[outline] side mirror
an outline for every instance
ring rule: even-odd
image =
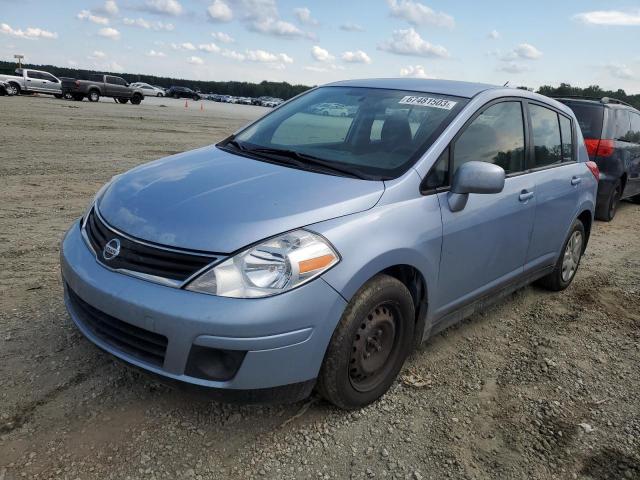
[[[505,171],[500,166],[484,162],[476,161],[470,161],[460,166],[455,173],[450,191],[448,195],[448,201],[450,209],[454,212],[459,211],[465,208],[470,193],[485,194],[499,193],[503,190],[505,179]]]

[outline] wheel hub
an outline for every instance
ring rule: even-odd
[[[355,388],[363,387],[375,380],[376,374],[383,370],[394,347],[396,332],[395,319],[391,309],[384,304],[372,310],[363,320],[353,340],[349,369],[350,379]]]

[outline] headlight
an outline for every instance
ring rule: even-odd
[[[187,290],[221,296],[239,298],[254,298],[271,296],[288,291],[311,280],[329,269],[339,261],[338,255],[324,238],[304,230],[297,230],[270,239],[247,249],[205,272],[186,286]]]

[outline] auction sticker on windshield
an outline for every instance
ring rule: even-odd
[[[399,104],[422,106],[438,108],[447,110],[451,110],[455,106],[457,102],[445,99],[439,98],[426,97],[416,96],[404,96],[399,102]]]

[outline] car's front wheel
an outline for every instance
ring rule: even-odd
[[[333,335],[325,356],[318,380],[318,390],[325,399],[343,409],[356,409],[370,404],[382,396],[391,387],[412,347],[415,322],[414,302],[408,289],[398,280],[388,275],[380,274],[369,281],[356,293],[349,303]]]
[[[586,246],[586,236],[584,224],[578,218],[574,222],[567,238],[564,243],[562,251],[553,271],[538,281],[539,284],[545,288],[552,291],[559,291],[563,290],[569,286],[574,278],[577,271]]]

